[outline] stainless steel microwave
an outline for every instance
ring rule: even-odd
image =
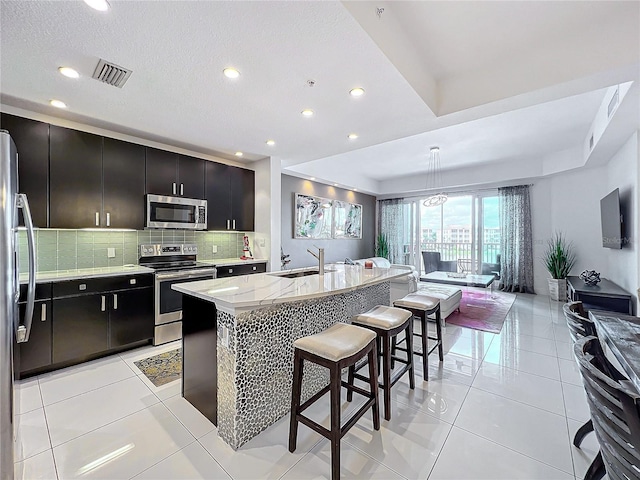
[[[151,194],[146,194],[146,228],[207,230],[207,202],[206,200],[166,196]]]

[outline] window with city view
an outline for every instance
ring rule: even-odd
[[[441,253],[441,261],[456,261],[460,270],[476,273],[482,273],[484,264],[497,264],[500,250],[499,199],[496,195],[479,194],[452,196],[442,205],[435,207],[425,207],[420,201],[420,251],[437,251]]]

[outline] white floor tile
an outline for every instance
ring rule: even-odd
[[[51,445],[45,416],[44,409],[40,408],[26,413],[14,416],[14,428],[16,432],[16,439],[14,445],[14,461],[18,462],[43,452],[51,449]]]
[[[507,448],[463,430],[454,426],[428,480],[459,480],[463,479],[486,480],[572,480],[573,476]]]
[[[496,341],[491,346],[485,357],[484,362],[503,366],[527,373],[541,376],[555,380],[560,380],[560,375],[557,358],[548,355],[544,355],[523,350],[517,349],[514,344]]]
[[[561,381],[565,383],[569,383],[578,386],[583,386],[582,379],[578,365],[575,360],[570,360],[558,359],[559,366],[560,370]]]
[[[571,337],[569,328],[567,327],[566,323],[559,323],[553,325],[554,333],[556,341],[570,343],[573,341]]]
[[[46,450],[46,451],[26,459],[14,465],[14,480],[48,480],[57,479],[57,475],[53,457],[52,450]]]
[[[470,386],[481,364],[481,360],[450,353],[444,356],[444,361],[440,363],[437,350],[429,356],[429,381],[442,379],[451,380],[465,385]],[[422,376],[422,361],[420,357],[414,356],[414,365],[417,382]]]
[[[557,353],[555,341],[549,339],[520,334],[502,332],[493,342],[492,347],[499,348],[495,345],[500,344],[500,350],[506,347],[514,349],[527,351],[540,354],[552,356],[557,356]]]
[[[72,397],[135,376],[128,366],[116,355],[56,371],[39,376],[39,382],[44,406],[49,405]]]
[[[190,403],[180,395],[177,395],[163,402],[165,405],[189,431],[196,439],[201,437],[214,430],[215,426],[199,411]]]
[[[400,404],[393,404],[391,421],[382,421],[380,431],[375,431],[370,417],[365,415],[348,432],[343,439],[387,467],[407,478],[426,478],[431,470],[444,443],[452,427],[451,425],[410,407]]]
[[[356,479],[391,480],[400,480],[404,478],[393,472],[383,465],[358,450],[345,441],[341,443],[341,478]],[[324,440],[310,452],[282,477],[282,480],[292,480],[331,479],[331,463],[330,442]]]
[[[555,336],[553,324],[549,317],[531,316],[527,316],[514,314],[512,318],[508,316],[501,332],[512,337],[516,335],[525,335],[532,336],[554,340]]]
[[[415,389],[410,390],[408,379],[405,375],[391,390],[392,400],[392,415],[395,404],[405,404],[446,422],[453,423],[469,390],[469,386],[458,383],[447,378],[443,379],[437,379],[432,376],[428,382],[423,381],[420,376],[416,376]]]
[[[166,384],[160,386],[156,386],[143,374],[137,376],[160,400],[166,400],[173,397],[181,395],[182,383],[180,379],[175,380]]]
[[[187,479],[209,479],[213,480],[232,479],[226,473],[207,451],[198,442],[194,442],[133,478],[137,480],[164,480]]]
[[[562,385],[559,381],[554,380],[505,367],[488,363],[484,363],[478,372],[472,386],[476,388],[539,408],[561,415],[565,414]]]
[[[40,408],[43,406],[38,380],[36,377],[24,380],[17,380],[14,384],[14,396],[15,414],[27,413],[28,412]]]
[[[455,422],[455,426],[476,434],[565,472],[573,474],[573,469],[568,441],[567,423],[565,417],[558,415],[515,401],[476,389],[472,387]]]
[[[443,343],[445,354],[450,353],[466,356],[476,359],[481,360],[484,356],[489,348],[493,339],[496,335],[490,333],[473,330],[465,328],[458,328],[447,332],[443,337]]]
[[[566,342],[562,342],[556,341],[556,347],[558,354],[558,358],[566,360],[575,361],[574,349],[572,341],[568,343]]]
[[[583,386],[578,386],[566,383],[562,384],[565,408],[567,417],[574,420],[584,422],[590,419],[590,414],[585,391]]]
[[[166,407],[160,403],[143,410],[84,435],[53,449],[60,480],[80,477],[87,478],[120,479],[130,478],[149,468],[191,443],[195,440]]]
[[[135,375],[119,382],[68,399],[45,407],[52,443],[54,447],[93,430],[157,403],[160,401]]]

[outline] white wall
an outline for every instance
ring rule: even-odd
[[[606,249],[606,255],[608,262],[609,270],[608,274],[610,279],[625,289],[635,294],[639,286],[638,255],[638,166],[640,156],[638,148],[638,134],[636,131],[611,160],[607,166],[607,193],[617,188],[620,190],[621,204],[624,210],[625,232],[628,243],[620,250],[612,250]]]
[[[280,270],[280,245],[281,217],[280,213],[281,167],[281,161],[276,158],[267,158],[254,162],[255,175],[255,200],[256,204],[255,215],[255,232],[250,235],[254,258],[268,259],[269,263],[267,267],[268,271],[275,271]]]
[[[607,193],[606,167],[579,169],[536,181],[531,191],[532,224],[534,248],[534,287],[537,294],[549,295],[547,280],[549,275],[541,260],[547,241],[555,231],[563,233],[568,241],[573,242],[577,260],[571,275],[577,275],[585,269],[595,270],[602,273],[604,277],[608,276],[607,262],[604,250],[601,245],[599,200]]]
[[[595,270],[601,273],[601,277],[609,279],[635,295],[640,284],[640,260],[638,240],[638,213],[640,209],[640,200],[638,196],[640,148],[636,131],[606,165],[592,168],[581,168],[535,181],[531,189],[531,197],[534,262],[534,286],[536,293],[548,295],[547,272],[541,260],[547,239],[556,231],[562,232],[574,244],[577,261],[571,273],[575,275],[586,269]],[[620,188],[621,202],[626,208],[626,232],[629,242],[622,250],[612,250],[602,247],[602,239],[600,219],[600,199],[616,188]]]

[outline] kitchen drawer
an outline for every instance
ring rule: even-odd
[[[52,294],[52,287],[51,283],[40,283],[36,285],[35,296],[35,300],[46,300],[51,298]],[[20,290],[19,303],[26,303],[27,299],[28,284],[20,284]]]
[[[131,275],[111,277],[103,277],[83,279],[59,282],[53,283],[53,297],[56,298],[120,290],[143,287],[148,287],[153,286],[153,274],[143,274],[141,275]]]
[[[233,276],[253,274],[256,273],[262,273],[266,272],[266,263],[256,263],[254,264],[243,264],[239,265],[223,266],[217,267],[217,278],[221,278]]]

